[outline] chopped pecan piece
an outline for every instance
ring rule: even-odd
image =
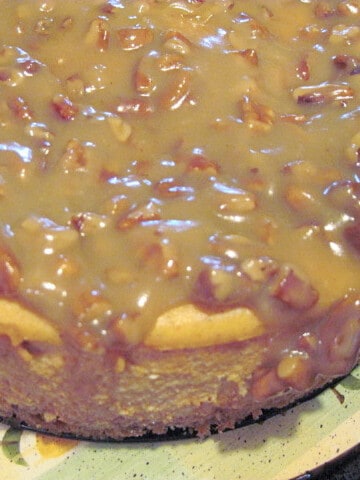
[[[25,77],[24,77],[23,73],[18,70],[18,69],[14,67],[0,66],[0,82],[4,82],[7,86],[15,87],[23,82]]]
[[[121,114],[126,114],[145,115],[152,114],[155,110],[153,103],[147,98],[123,98],[119,100],[116,106],[116,111]]]
[[[268,131],[274,123],[275,119],[275,113],[271,108],[264,105],[257,103],[248,96],[246,95],[240,100],[239,105],[241,118],[246,125],[251,129],[258,131]]]
[[[213,311],[220,311],[239,306],[246,305],[255,288],[255,285],[248,276],[239,270],[232,268],[213,268],[207,267],[200,272],[197,278],[192,291],[192,301],[196,304],[205,309]]]
[[[333,182],[326,188],[325,193],[330,200],[333,205],[337,207],[341,211],[346,212],[355,217],[360,214],[360,183],[353,181],[350,180],[346,181],[337,181]]]
[[[86,147],[82,144],[76,139],[72,139],[72,140],[68,142],[65,152],[61,158],[60,163],[65,172],[73,171],[77,171],[84,170],[88,162],[86,151]]]
[[[7,68],[1,68],[0,71],[0,82],[7,82],[11,80],[11,71]]]
[[[77,349],[80,349],[84,351],[98,354],[104,353],[104,348],[101,344],[99,340],[99,336],[92,331],[85,328],[83,324],[79,325],[76,325],[70,328],[68,334],[75,345]]]
[[[184,67],[183,61],[181,56],[175,53],[166,53],[168,54],[161,55],[158,59],[157,63],[160,70],[164,72],[176,70],[178,70]]]
[[[74,277],[74,276],[79,274],[80,270],[80,267],[78,263],[73,259],[71,259],[63,255],[62,255],[57,263],[56,268],[56,272],[59,277]]]
[[[299,185],[291,184],[286,188],[285,193],[285,198],[287,203],[293,210],[298,211],[306,211],[306,209],[310,208],[315,204],[315,200],[312,194],[308,191],[300,187]]]
[[[356,352],[359,352],[360,344],[360,299],[359,294],[354,293],[345,297],[331,308],[327,317],[323,323],[320,333],[322,344],[329,359],[329,363],[328,367],[331,369],[331,373],[339,373],[351,368],[356,357]]]
[[[352,137],[350,146],[346,149],[346,154],[347,158],[351,163],[354,166],[360,166],[360,132],[358,132]]]
[[[8,250],[4,247],[0,245],[0,294],[12,294],[16,292],[20,283],[21,277],[20,267],[14,255]]]
[[[314,25],[308,25],[303,28],[300,32],[300,36],[303,38],[314,39],[312,40],[324,38],[327,36],[328,32],[327,28],[322,27],[316,24],[312,24]]]
[[[107,314],[111,311],[111,306],[109,302],[98,290],[92,290],[81,293],[76,299],[73,305],[73,312],[80,320],[85,321],[89,321],[103,316]]]
[[[249,258],[245,260],[241,263],[241,268],[253,281],[258,282],[266,282],[277,273],[279,267],[276,261],[269,257],[262,256],[264,257]]]
[[[25,127],[25,130],[26,134],[33,138],[38,140],[41,145],[46,145],[46,144],[50,146],[55,137],[53,133],[49,131],[46,125],[45,124],[41,124],[34,122],[32,122]]]
[[[118,117],[108,117],[107,121],[110,126],[110,128],[117,140],[121,143],[125,143],[130,138],[132,131],[132,129],[129,123]]]
[[[173,31],[168,31],[165,35],[164,42],[164,46],[168,49],[184,55],[190,53],[191,43],[184,35],[179,32]]]
[[[113,14],[116,8],[114,4],[113,5],[112,0],[110,0],[103,3],[100,8],[101,13],[108,14]]]
[[[356,0],[343,0],[339,2],[337,6],[337,10],[338,14],[346,16],[354,15],[358,15],[360,10],[360,5],[358,1]]]
[[[251,394],[255,400],[259,400],[271,397],[283,389],[283,385],[277,374],[276,370],[274,368],[270,369],[263,368],[256,372],[252,381],[251,388]]]
[[[92,233],[96,233],[99,230],[106,228],[109,222],[108,218],[106,216],[97,214],[92,212],[86,212],[84,213],[80,213],[72,217],[70,223],[73,228],[79,232],[81,236],[84,236]]]
[[[156,201],[152,200],[147,203],[147,204],[137,207],[124,216],[121,217],[117,223],[117,228],[122,231],[127,230],[131,228],[144,222],[159,220],[161,217],[161,210],[159,205]]]
[[[207,173],[211,175],[217,175],[220,171],[220,165],[213,161],[202,155],[193,155],[190,159],[188,163],[187,170],[189,172],[195,171]]]
[[[253,21],[250,21],[250,26],[251,30],[252,38],[256,39],[257,38],[270,38],[271,34],[267,27],[259,22],[255,20],[251,20]]]
[[[240,235],[236,234],[230,235],[219,235],[217,234],[210,237],[210,245],[212,253],[232,260],[236,259],[237,261],[240,257],[240,253],[244,247],[251,245],[252,241],[250,238]],[[242,270],[253,280],[252,276],[247,272],[246,267]]]
[[[69,98],[63,95],[59,94],[54,97],[52,101],[52,106],[54,110],[62,120],[69,121],[74,120],[78,112],[78,109]]]
[[[109,27],[107,23],[104,19],[98,18],[91,22],[90,26],[85,38],[85,43],[96,46],[100,51],[107,50],[109,45],[110,35]]]
[[[134,76],[134,83],[136,91],[140,94],[141,94],[145,95],[150,93],[154,88],[153,81],[151,77],[145,73],[140,70],[138,65],[138,67],[135,71]]]
[[[279,271],[274,282],[271,287],[271,295],[295,310],[306,310],[311,308],[317,303],[319,296],[317,291],[306,278],[297,274],[291,267],[284,265]]]
[[[160,96],[160,105],[162,109],[171,111],[176,110],[182,106],[188,97],[190,93],[190,85],[191,85],[189,72],[184,71],[178,73],[168,87]]]
[[[41,246],[42,251],[48,255],[51,255],[55,253],[62,252],[66,249],[73,247],[78,242],[78,233],[68,226],[59,225],[48,218],[29,215],[22,223],[21,226],[23,230],[32,236],[31,241],[36,240]]]
[[[258,56],[256,50],[252,48],[247,48],[249,49],[245,49],[241,50],[238,52],[242,58],[246,59],[251,65],[257,66],[258,64]]]
[[[151,29],[147,28],[134,27],[132,28],[124,28],[117,31],[117,35],[120,43],[121,48],[128,51],[136,50],[152,42],[154,35]]]
[[[193,189],[185,185],[173,178],[164,178],[157,182],[154,186],[155,191],[163,198],[173,198],[186,195],[187,194],[193,194]]]
[[[164,71],[175,70],[179,69],[183,66],[181,56],[177,54],[170,54],[170,53],[161,55],[157,53],[151,52],[140,58],[134,69],[133,80],[135,90],[140,94],[146,96],[150,95],[158,89],[159,89],[159,72]]]
[[[310,189],[309,184],[317,184],[326,187],[329,182],[337,181],[341,178],[341,174],[339,170],[330,166],[325,166],[323,167],[314,165],[310,160],[301,160],[288,163],[284,166],[282,171],[286,174],[291,174],[295,180],[295,185],[290,184],[289,187],[291,192],[292,187],[295,187],[295,191],[301,194],[301,190],[310,201],[313,196],[302,187],[305,186]]]
[[[123,214],[130,209],[130,205],[129,201],[126,195],[122,194],[119,195],[116,195],[107,200],[104,205],[104,209],[107,214],[112,215],[118,215]],[[102,180],[101,175],[100,173],[100,180]]]
[[[303,350],[309,354],[314,354],[319,346],[319,339],[314,333],[306,332],[299,337],[298,341],[298,345],[301,351],[302,350]]]
[[[310,71],[308,63],[306,59],[304,58],[302,59],[301,59],[296,68],[297,77],[302,80],[304,80],[306,81],[310,79]]]
[[[335,25],[332,29],[331,34],[329,38],[329,42],[336,45],[341,44],[348,45],[358,41],[360,34],[360,27],[356,25],[346,25],[341,24]]]
[[[65,30],[69,30],[72,28],[74,21],[73,17],[67,16],[62,21],[60,27],[61,29],[67,31]]]
[[[8,105],[9,107],[18,119],[27,120],[31,120],[33,117],[33,113],[30,108],[27,102],[23,98],[19,96],[20,97],[13,98],[8,101]]]
[[[357,73],[357,69],[359,68],[360,64],[359,60],[355,57],[350,55],[342,54],[341,55],[337,55],[332,58],[333,63],[335,67],[336,67],[340,70],[342,70],[352,75]]]
[[[277,374],[279,378],[289,384],[294,388],[298,390],[304,390],[310,386],[313,376],[311,367],[311,363],[308,358],[304,355],[292,355],[290,354],[281,359],[277,367]]]
[[[330,2],[326,0],[321,0],[316,3],[314,11],[316,17],[319,18],[323,18],[328,17],[335,14],[336,13],[335,9],[331,6]]]
[[[66,79],[66,86],[67,92],[71,95],[75,95],[80,96],[84,95],[85,91],[85,86],[84,82],[81,77],[77,74],[74,74]]]
[[[296,88],[293,92],[293,96],[298,104],[323,104],[333,102],[345,102],[354,98],[354,92],[352,88],[345,84],[338,84],[322,83],[322,84],[310,86],[303,86]]]
[[[256,198],[254,194],[241,189],[236,189],[234,188],[225,193],[226,192],[217,192],[217,197],[219,200],[219,205],[218,209],[220,214],[225,217],[229,216],[233,216],[240,215],[253,211],[256,207]]]
[[[31,76],[37,73],[41,69],[42,65],[40,62],[33,59],[29,59],[19,62],[19,64],[22,68],[25,75],[27,76]]]
[[[348,243],[360,254],[360,219],[353,224],[346,227],[345,226],[344,232],[344,236]]]
[[[139,255],[143,264],[154,267],[156,271],[160,273],[167,278],[173,278],[179,275],[179,264],[178,253],[173,244],[166,239],[162,239],[162,242],[151,243],[140,249]]]

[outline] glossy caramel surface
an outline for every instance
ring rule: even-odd
[[[255,314],[282,352],[294,352],[302,359],[323,340],[326,318],[335,325],[342,316],[354,342],[346,347],[351,358],[357,348],[360,328],[360,138],[359,117],[360,79],[360,7],[357,1],[192,1],[10,1],[2,0],[0,23],[0,155],[1,293],[22,302],[54,323],[64,335],[71,334],[81,348],[92,350],[115,342],[144,343],[160,315],[179,306],[193,304],[200,309],[215,314],[240,307]],[[277,332],[291,332],[289,344]]]

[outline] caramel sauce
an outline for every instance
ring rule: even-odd
[[[359,344],[360,292],[360,159],[359,100],[360,96],[359,7],[356,1],[301,2],[292,0],[256,1],[161,1],[31,0],[1,2],[0,89],[0,206],[2,255],[1,294],[16,298],[56,324],[60,331],[73,333],[82,348],[117,342],[142,343],[158,317],[168,310],[191,302],[207,312],[220,312],[239,307],[249,308],[263,323],[278,351],[325,360],[336,347],[323,338],[347,328],[351,335],[343,363],[333,369],[337,373],[354,361]]]

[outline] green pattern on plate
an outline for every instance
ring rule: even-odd
[[[360,390],[360,378],[355,377],[354,375],[350,374],[339,383],[345,388],[349,390]]]
[[[1,448],[3,453],[7,459],[16,464],[23,466],[27,466],[27,463],[23,457],[20,448],[20,443],[22,432],[23,431],[12,428],[9,428],[6,432],[1,442]]]

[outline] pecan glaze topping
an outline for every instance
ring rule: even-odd
[[[158,317],[168,310],[191,303],[207,313],[227,312],[240,306],[250,310],[260,320],[268,338],[269,357],[276,358],[277,370],[261,371],[253,395],[266,395],[270,377],[289,378],[289,383],[306,384],[329,358],[336,357],[336,374],[353,360],[359,344],[360,290],[360,205],[359,56],[360,31],[358,2],[333,0],[307,3],[291,0],[270,2],[268,8],[257,0],[161,1],[142,0],[101,2],[92,0],[37,2],[29,1],[7,2],[0,19],[4,42],[0,47],[0,210],[1,225],[0,293],[23,302],[53,321],[64,331],[75,331],[80,348],[112,347],[116,342],[143,343]]]

